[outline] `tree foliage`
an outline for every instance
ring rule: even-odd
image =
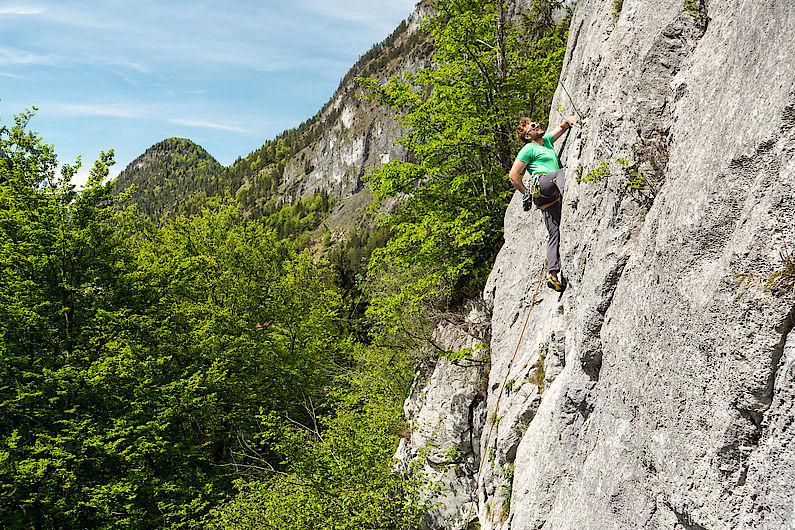
[[[126,197],[114,198],[109,184],[103,184],[113,153],[101,154],[85,189],[77,193],[69,181],[77,166],[55,178],[56,159],[52,149],[25,128],[29,113],[2,130],[3,176],[0,192],[0,354],[3,360],[0,375],[0,518],[8,528],[186,527],[192,524],[233,487],[226,466],[241,434],[257,432],[259,414],[289,415],[305,422],[304,398],[325,401],[331,380],[350,362],[350,346],[340,318],[341,298],[330,271],[307,254],[281,248],[272,229],[258,223],[245,223],[235,205],[219,204],[198,216],[154,224],[138,218],[133,210],[119,208]]]
[[[256,472],[248,479],[240,479],[237,483],[239,493],[234,500],[214,511],[208,526],[213,529],[280,529],[311,530],[319,528],[331,530],[383,529],[398,530],[419,528],[421,511],[426,505],[421,495],[428,492],[428,485],[421,475],[414,473],[399,476],[394,472],[392,457],[395,451],[396,433],[402,430],[404,422],[401,404],[410,380],[399,376],[411,370],[411,361],[379,348],[359,347],[356,354],[357,365],[341,374],[336,380],[326,415],[316,414],[311,400],[305,406],[310,412],[310,421],[302,423],[272,414],[262,418],[264,428],[259,443],[274,444],[281,465],[275,468],[252,447],[239,457],[239,468],[244,471],[265,471],[264,475]]]
[[[154,222],[126,205],[129,195],[114,196],[106,180],[113,152],[101,154],[84,189],[78,192],[70,182],[80,160],[57,177],[55,151],[26,129],[31,112],[0,130],[0,436],[0,519],[6,528],[177,528],[236,525],[235,509],[247,507],[246,521],[264,512],[271,521],[297,528],[386,528],[411,527],[417,519],[416,499],[394,475],[391,462],[403,421],[401,403],[410,382],[411,359],[356,342],[366,335],[350,315],[352,284],[339,278],[339,266],[320,261],[298,246],[330,204],[323,194],[276,210],[263,220],[248,220],[231,198],[209,203],[198,215]],[[267,472],[252,476],[252,465]]]
[[[370,274],[385,277],[404,277],[392,288],[382,289],[373,300],[373,314],[383,321],[395,325],[409,313],[426,313],[476,295],[483,285],[501,241],[503,215],[511,192],[507,177],[517,147],[512,138],[515,124],[524,114],[542,122],[556,87],[565,48],[567,20],[560,26],[530,18],[507,20],[502,0],[440,0],[432,4],[439,14],[427,20],[424,27],[431,33],[436,49],[432,65],[417,72],[390,78],[384,85],[375,79],[361,79],[372,97],[395,110],[406,131],[401,143],[414,155],[415,161],[393,161],[368,174],[369,185],[379,203],[399,197],[402,205],[380,220],[393,234],[384,248],[375,250],[370,263]],[[553,7],[549,2],[537,5],[537,15]]]

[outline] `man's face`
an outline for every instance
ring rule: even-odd
[[[535,122],[531,122],[526,126],[524,134],[524,138],[529,140],[537,137],[542,131],[540,124]]]

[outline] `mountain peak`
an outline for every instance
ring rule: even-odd
[[[131,163],[121,173],[114,184],[114,188],[117,193],[134,184],[137,188],[135,200],[142,212],[151,217],[157,217],[168,213],[200,189],[217,177],[224,168],[205,149],[188,139],[172,137],[163,140],[153,145]]]

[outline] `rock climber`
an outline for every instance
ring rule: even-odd
[[[522,118],[517,129],[517,138],[525,144],[518,154],[509,175],[512,184],[522,195],[524,209],[529,210],[531,201],[541,210],[544,222],[549,234],[547,245],[547,269],[549,273],[547,285],[554,290],[562,293],[568,284],[561,270],[559,247],[560,237],[560,225],[562,209],[562,198],[565,186],[565,172],[560,167],[559,161],[553,145],[575,122],[574,116],[565,119],[550,133],[546,134],[539,123],[526,118]],[[526,170],[529,175],[529,189],[524,183],[523,174]]]

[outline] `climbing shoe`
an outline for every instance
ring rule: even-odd
[[[566,289],[568,282],[561,272],[558,282],[551,277],[547,279],[547,286],[559,293],[563,293]]]

